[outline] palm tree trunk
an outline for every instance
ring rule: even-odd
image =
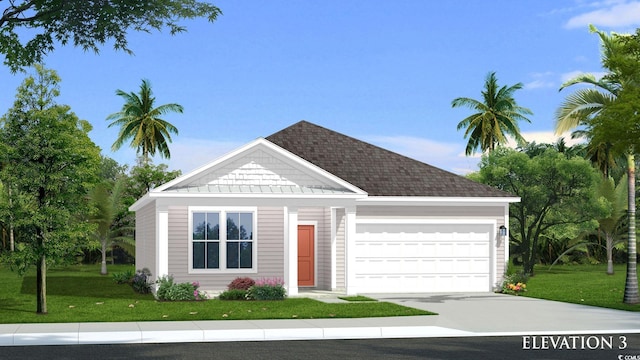
[[[613,263],[612,259],[613,241],[613,235],[607,232],[605,235],[606,239],[607,264],[607,274],[609,275],[613,275],[614,273]]]
[[[640,301],[638,290],[637,267],[636,236],[636,219],[635,214],[636,210],[635,199],[635,149],[632,149],[627,156],[628,166],[628,215],[629,219],[628,236],[628,244],[627,248],[628,254],[627,270],[626,277],[624,296],[623,302],[627,304],[638,304]]]
[[[10,222],[9,227],[9,231],[10,247],[10,251],[13,252],[15,251],[15,246],[14,231],[13,224],[14,223]],[[12,221],[12,219],[9,220]]]
[[[107,275],[108,271],[107,273],[106,255],[107,247],[106,240],[103,240],[101,246],[102,244],[101,250],[102,248],[101,254],[102,252],[101,269],[101,275]]]

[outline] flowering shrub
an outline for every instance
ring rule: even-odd
[[[174,301],[186,301],[203,300],[207,298],[198,289],[200,285],[199,282],[185,283],[174,283],[174,278],[170,275],[166,276],[163,276],[156,281],[159,285],[156,296],[159,300]]]
[[[507,276],[504,280],[502,286],[501,292],[507,294],[517,295],[521,293],[526,292],[526,282],[528,278],[527,276],[521,273],[515,273]]]
[[[248,277],[239,277],[235,279],[228,285],[228,289],[231,290],[237,289],[238,290],[247,290],[256,283],[255,282],[254,280]]]
[[[248,289],[247,294],[247,298],[251,300],[283,300],[286,295],[286,291],[284,288],[284,283],[283,279],[279,278],[264,278],[256,280],[254,285]]]
[[[512,294],[517,295],[522,292],[526,292],[526,284],[521,282],[517,282],[519,283],[506,283],[503,287],[502,292],[508,294]]]

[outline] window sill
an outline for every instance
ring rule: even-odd
[[[188,274],[198,274],[215,275],[238,274],[253,274],[257,273],[257,269],[254,268],[250,269],[245,269],[189,269]]]

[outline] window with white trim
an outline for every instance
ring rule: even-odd
[[[255,271],[256,267],[255,229],[256,213],[255,209],[248,210],[239,209],[191,208],[190,213],[190,269],[197,271],[207,270],[232,271]]]

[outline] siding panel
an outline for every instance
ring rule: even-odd
[[[151,203],[136,212],[136,231],[135,236],[136,248],[135,253],[136,259],[135,263],[136,269],[148,268],[152,272],[152,276],[155,280],[156,262],[156,230],[155,225],[156,221],[155,216],[155,203]]]
[[[169,210],[169,271],[176,283],[200,281],[201,290],[216,291],[222,291],[226,289],[228,284],[236,278],[248,276],[254,279],[265,277],[283,277],[284,273],[284,212],[282,207],[258,207],[256,236],[253,242],[257,248],[257,258],[256,262],[258,273],[222,273],[200,274],[189,274],[189,212],[187,206],[171,206]]]
[[[346,247],[345,238],[345,209],[337,209],[336,214],[336,260],[336,290],[342,290],[346,289],[345,274],[345,251]]]

